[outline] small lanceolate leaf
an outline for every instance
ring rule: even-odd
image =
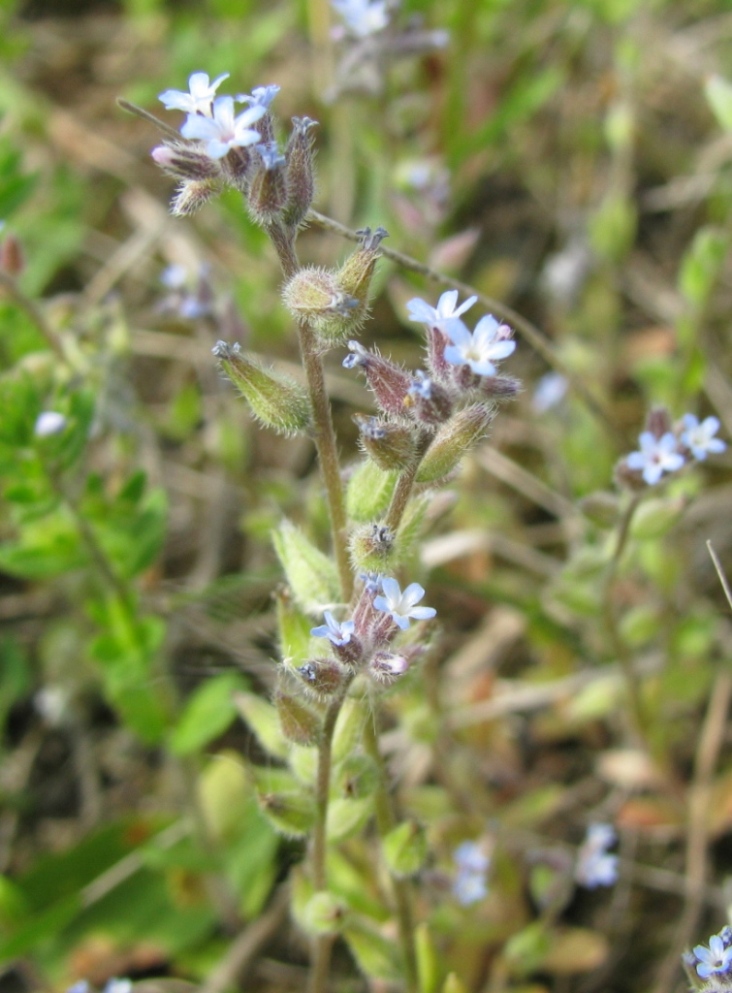
[[[370,978],[392,981],[399,981],[403,979],[403,968],[394,940],[387,938],[375,929],[363,923],[351,923],[342,933],[360,969]]]
[[[179,755],[185,755],[193,753],[224,732],[237,715],[237,709],[234,699],[234,693],[238,690],[243,691],[247,682],[237,673],[226,673],[204,682],[192,695],[187,702],[182,715],[170,738],[170,746],[173,752]]]
[[[275,697],[275,704],[284,736],[289,741],[299,745],[310,745],[316,743],[320,733],[321,725],[321,718],[304,703],[293,696],[279,691]]]
[[[394,828],[383,840],[383,850],[385,860],[391,872],[398,877],[406,877],[416,874],[423,866],[427,852],[427,846],[425,834],[423,828],[414,821],[410,820]]]
[[[374,805],[372,797],[357,798],[336,798],[331,801],[328,808],[327,831],[328,840],[333,843],[342,841],[352,836],[363,829],[373,814]]]
[[[337,601],[339,588],[337,572],[333,561],[311,543],[299,529],[288,520],[284,520],[278,530],[272,534],[275,550],[284,570],[295,600],[306,610],[317,611],[324,605]]]

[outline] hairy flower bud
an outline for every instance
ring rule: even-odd
[[[361,368],[365,374],[369,388],[373,392],[378,406],[384,413],[397,417],[404,417],[409,402],[408,398],[414,379],[403,369],[376,352],[368,351],[356,341],[349,341],[348,346],[351,354],[344,359],[343,364],[345,368]]]
[[[416,479],[421,483],[432,482],[448,475],[458,464],[463,455],[486,433],[494,415],[490,407],[480,404],[468,407],[458,412],[437,431],[419,466]]]
[[[152,150],[151,156],[156,163],[168,174],[183,180],[215,180],[221,178],[221,171],[218,161],[211,159],[205,152],[201,145],[187,142],[166,142]]]
[[[362,448],[383,471],[400,470],[409,465],[415,457],[416,441],[411,430],[405,427],[369,416],[354,413],[353,418],[359,429],[359,442]]]
[[[478,386],[480,392],[483,396],[500,400],[514,399],[521,390],[521,381],[513,377],[498,375],[491,377],[480,377],[480,382]]]
[[[360,527],[354,530],[350,539],[350,552],[352,560],[359,571],[376,572],[385,572],[391,559],[395,538],[395,533],[385,525],[375,523]]]
[[[312,709],[292,695],[279,691],[275,695],[274,701],[278,714],[283,735],[288,740],[296,744],[308,746],[317,742],[321,726],[321,719]]]
[[[645,430],[649,432],[657,439],[659,439],[668,432],[672,432],[673,426],[669,411],[664,407],[655,407],[650,410],[646,418],[645,426]]]
[[[290,435],[306,429],[310,422],[310,405],[306,390],[293,380],[265,371],[257,364],[244,356],[237,343],[232,347],[220,340],[212,350],[220,362],[221,369],[247,400],[254,415],[264,424],[283,434]]]
[[[219,185],[216,181],[206,180],[190,180],[184,182],[179,188],[171,202],[171,213],[175,216],[189,216],[195,213],[213,197],[221,191]]]
[[[370,660],[368,667],[368,673],[374,681],[382,685],[391,685],[409,669],[409,658],[404,654],[396,654],[385,651],[377,651]]]
[[[377,261],[381,256],[380,243],[389,233],[381,226],[372,232],[368,227],[357,232],[362,238],[361,246],[344,262],[336,277],[339,288],[348,296],[355,299],[358,305],[348,316],[348,324],[343,327],[340,339],[347,333],[353,333],[361,326],[367,315],[369,289]]]
[[[295,228],[303,221],[314,198],[315,188],[313,161],[314,157],[312,129],[317,126],[317,122],[307,117],[299,118],[292,118],[293,128],[285,153],[286,161],[286,180],[287,202],[283,217],[285,223]]]
[[[419,369],[411,381],[407,396],[404,402],[404,410],[411,418],[427,428],[432,429],[436,426],[443,423],[451,414],[453,406],[451,396],[445,388],[430,378]]]
[[[348,315],[358,307],[358,301],[344,293],[339,286],[333,272],[315,267],[305,267],[295,274],[285,287],[283,293],[284,303],[296,319],[309,321],[322,338],[331,339],[331,331],[342,328],[348,320]]]
[[[249,185],[247,203],[252,219],[260,225],[266,225],[279,218],[287,200],[285,169],[285,157],[279,153],[276,142],[257,145],[253,150],[253,161],[249,176]]]

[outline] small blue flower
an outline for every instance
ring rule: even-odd
[[[310,630],[311,635],[315,637],[324,637],[329,639],[334,645],[339,646],[345,645],[350,641],[355,629],[355,623],[351,620],[347,620],[343,622],[336,621],[330,611],[326,609],[324,616],[326,623]]]
[[[475,374],[482,376],[495,376],[497,371],[494,363],[511,355],[517,344],[509,338],[510,330],[505,324],[501,324],[491,315],[486,315],[477,324],[472,334],[460,319],[452,319],[444,323],[443,329],[453,344],[445,348],[444,356],[447,362],[456,365],[468,365]]]
[[[412,583],[402,592],[397,580],[391,577],[384,577],[381,582],[381,586],[383,594],[375,597],[373,603],[374,608],[390,614],[395,623],[403,630],[408,629],[410,619],[420,620],[433,618],[436,614],[436,609],[428,607],[419,607],[415,605],[423,598],[425,591],[423,587],[416,583]]]
[[[414,379],[408,390],[408,394],[427,400],[431,399],[433,390],[433,386],[432,381],[422,370],[418,370],[415,375]]]
[[[453,858],[457,866],[457,872],[453,881],[452,892],[458,902],[465,906],[478,902],[486,896],[488,891],[487,882],[487,874],[490,867],[490,858],[485,852],[482,845],[476,841],[464,841],[453,851]]]
[[[420,298],[414,298],[407,303],[410,320],[422,323],[428,326],[442,329],[445,321],[459,317],[469,309],[477,300],[477,296],[471,296],[457,308],[458,290],[451,290],[441,294],[436,308],[432,307]]]
[[[212,117],[212,105],[217,89],[223,81],[229,77],[229,73],[222,74],[210,83],[208,74],[203,72],[195,72],[189,78],[189,92],[167,90],[159,95],[159,99],[167,109],[179,109],[188,114],[197,114]]]
[[[253,90],[251,95],[247,94],[240,94],[235,97],[236,102],[258,105],[268,109],[273,100],[280,91],[279,85],[267,85],[269,86],[258,87]]]
[[[276,141],[257,144],[256,149],[260,155],[267,171],[272,170],[285,164],[286,160],[285,156],[280,152]]]
[[[700,423],[697,417],[688,413],[683,416],[682,420],[685,428],[680,437],[681,443],[690,449],[694,458],[701,461],[705,460],[708,454],[715,454],[723,452],[727,446],[722,440],[714,437],[720,427],[720,421],[715,416],[710,416]]]
[[[717,973],[727,972],[732,965],[732,946],[726,948],[722,938],[718,933],[710,938],[708,948],[702,945],[698,945],[692,950],[697,959],[696,971],[701,978],[706,979]]]
[[[618,857],[610,854],[605,850],[616,842],[616,832],[610,824],[594,824],[589,826],[586,837],[578,851],[575,873],[575,879],[579,885],[592,889],[601,886],[611,886],[617,881],[618,873]]]
[[[91,993],[91,989],[88,981],[84,980],[80,980],[75,983],[70,987],[67,988],[66,993]]]
[[[55,411],[43,411],[36,419],[34,427],[34,435],[38,438],[46,438],[61,433],[65,428],[67,424],[67,420],[65,416],[59,412]]]
[[[388,25],[389,19],[386,0],[332,0],[332,5],[342,17],[349,31],[356,37],[365,38],[382,30]]]
[[[234,98],[230,96],[221,96],[214,99],[211,117],[198,114],[190,114],[181,129],[181,134],[186,138],[199,140],[205,143],[207,156],[212,159],[221,159],[233,148],[250,146],[261,142],[261,134],[251,127],[267,112],[264,107],[255,103],[238,115],[234,116]]]
[[[541,377],[537,383],[532,400],[532,407],[535,413],[542,414],[559,404],[566,394],[569,384],[567,379],[561,373],[551,372]]]
[[[644,481],[649,485],[655,485],[661,478],[664,472],[675,472],[684,465],[684,457],[678,450],[678,441],[672,432],[667,432],[659,438],[649,431],[643,431],[639,437],[639,450],[629,454],[626,459],[626,463],[629,469],[636,471],[641,471]]]

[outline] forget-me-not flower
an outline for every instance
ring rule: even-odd
[[[420,620],[433,618],[436,614],[435,608],[415,606],[424,597],[425,589],[417,583],[412,583],[402,592],[397,580],[392,577],[384,577],[381,582],[381,586],[383,594],[375,597],[373,603],[374,608],[390,614],[395,623],[403,630],[408,629],[410,619]]]
[[[414,298],[406,303],[410,320],[442,329],[445,321],[459,317],[469,309],[477,300],[477,296],[471,296],[460,305],[456,306],[458,298],[458,290],[451,290],[443,293],[440,297],[436,308],[432,307],[420,298]]]
[[[280,86],[275,84],[260,87],[256,87],[251,94],[240,94],[235,97],[236,102],[258,105],[268,109],[273,100],[280,91]]]
[[[199,140],[205,143],[207,156],[212,159],[219,159],[226,155],[232,148],[249,146],[261,142],[261,134],[251,127],[267,112],[260,104],[253,104],[238,115],[234,115],[234,98],[230,96],[221,96],[214,100],[212,113],[210,117],[197,114],[190,114],[181,129],[181,134],[186,138]]]
[[[480,901],[488,894],[487,873],[490,866],[490,859],[479,842],[473,841],[464,841],[453,851],[453,858],[457,867],[457,872],[453,882],[452,890],[455,897],[462,905],[467,906]]]
[[[58,434],[64,430],[67,424],[67,420],[65,416],[59,412],[55,411],[44,411],[37,417],[34,427],[34,433],[36,437],[43,438]]]
[[[355,624],[353,620],[348,620],[341,622],[336,621],[331,611],[327,610],[324,612],[325,624],[311,629],[311,635],[318,637],[324,637],[329,639],[334,645],[339,646],[345,645],[350,641],[355,629]]]
[[[611,886],[617,881],[618,871],[618,859],[616,855],[608,854],[607,849],[616,842],[616,834],[614,829],[610,824],[599,823],[588,826],[586,838],[578,850],[577,862],[575,870],[575,878],[578,884],[587,888],[593,889],[599,886]]]
[[[188,114],[212,116],[212,106],[217,89],[223,81],[229,77],[229,73],[224,73],[209,83],[209,75],[204,72],[195,72],[189,78],[189,93],[173,90],[167,90],[160,94],[158,98],[167,109],[178,109]]]
[[[700,460],[705,460],[708,454],[722,453],[726,448],[726,444],[720,439],[714,437],[719,429],[721,423],[717,417],[710,416],[700,423],[697,417],[688,413],[683,416],[682,420],[685,430],[681,433],[680,440],[683,445],[690,449],[695,459]]]
[[[472,334],[466,326],[459,318],[446,321],[442,327],[452,343],[445,348],[444,356],[447,362],[456,365],[468,365],[475,374],[482,376],[494,376],[497,371],[494,363],[511,355],[515,349],[516,343],[508,338],[509,328],[505,325],[500,323],[491,315],[486,315],[477,324]]]
[[[694,947],[693,952],[697,960],[696,971],[701,978],[706,979],[716,973],[727,972],[732,966],[732,946],[726,948],[720,934],[714,934],[709,941],[709,947],[701,945]]]
[[[675,472],[684,465],[684,457],[678,450],[678,441],[672,432],[666,432],[659,438],[649,431],[643,431],[639,437],[639,450],[629,454],[626,459],[626,464],[630,470],[641,471],[644,481],[649,485],[655,485],[660,479],[664,472]]]

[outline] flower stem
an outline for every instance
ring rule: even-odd
[[[341,595],[344,603],[350,599],[353,589],[353,573],[349,560],[347,544],[347,521],[336,439],[331,409],[325,385],[324,369],[315,333],[309,322],[303,321],[297,324],[298,337],[313,415],[314,437],[329,510],[332,541],[341,589]],[[292,238],[280,224],[274,223],[266,228],[277,253],[285,278],[289,280],[298,272],[300,267]]]
[[[405,993],[418,993],[418,979],[416,957],[414,942],[414,919],[411,886],[407,879],[390,875],[397,918],[399,937],[405,969]],[[364,733],[364,748],[375,763],[379,773],[375,799],[377,831],[382,839],[396,826],[397,822],[387,784],[387,774],[383,758],[380,751],[375,728],[372,722],[366,722]]]

